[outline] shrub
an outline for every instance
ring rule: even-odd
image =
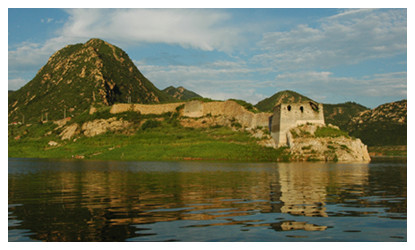
[[[195,97],[190,99],[187,101],[192,101],[196,100],[204,102],[214,102],[217,100],[213,100],[209,98],[199,97]]]
[[[290,132],[293,138],[298,138],[299,136],[295,130],[291,130]]]
[[[178,112],[183,109],[184,109],[185,105],[183,104],[180,105],[176,107],[176,112]]]
[[[159,121],[150,119],[143,123],[143,124],[141,128],[143,130],[145,130],[155,128],[161,126],[161,122]]]
[[[237,128],[242,128],[242,125],[238,122],[235,121],[231,123],[231,126]]]
[[[120,113],[115,115],[116,117],[120,119],[121,118],[127,121],[133,122],[137,122],[141,120],[141,114],[137,112],[133,111],[125,111],[127,112]]]

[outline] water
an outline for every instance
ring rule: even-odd
[[[260,163],[156,162],[70,161],[25,159],[11,159],[8,168],[9,205],[8,226],[9,241],[204,241],[348,241],[407,241],[407,181],[406,162],[357,164],[293,163]]]

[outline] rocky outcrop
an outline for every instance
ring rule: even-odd
[[[109,119],[97,119],[92,121],[84,122],[81,127],[78,123],[74,123],[63,128],[63,131],[59,135],[61,138],[61,140],[69,140],[73,138],[77,135],[82,134],[87,137],[91,137],[111,131],[112,132],[118,132],[129,133],[132,128],[132,123],[127,121],[118,120],[114,117]]]
[[[53,146],[58,146],[59,144],[57,142],[53,141],[49,141],[48,144],[50,146],[55,147]]]
[[[99,119],[83,123],[81,130],[84,135],[88,137],[92,137],[101,134],[103,134],[109,131],[113,132],[120,131],[121,131],[125,132],[129,130],[127,129],[133,124],[127,121],[119,120],[117,120],[114,116],[113,118],[107,119]]]
[[[68,122],[71,120],[71,117],[69,117],[59,120],[53,121],[54,125],[55,124],[59,126],[56,128],[60,128],[64,126]]]
[[[79,126],[77,123],[74,123],[64,128],[64,130],[58,135],[60,136],[62,140],[68,140],[72,138],[76,135],[79,134],[80,127]]]
[[[362,143],[360,139],[355,139],[341,133],[336,133],[337,128],[333,126],[327,126],[307,124],[293,129],[287,134],[290,150],[293,160],[306,161],[327,161],[350,162],[370,162],[370,157],[368,153],[367,146]],[[316,131],[320,129],[324,129],[330,127],[329,131],[333,131],[332,135],[329,133],[321,135],[316,135]]]

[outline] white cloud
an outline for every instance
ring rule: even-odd
[[[322,81],[327,81],[332,74],[331,72],[322,72],[309,71],[305,72],[297,72],[291,73],[293,72],[279,74],[276,76],[276,80],[290,79],[294,78],[300,81],[303,81],[309,79],[317,80]]]
[[[128,43],[144,43],[142,42],[164,43],[177,45],[209,51],[213,50],[226,51],[230,51],[240,40],[239,34],[241,31],[239,28],[226,25],[226,21],[232,17],[227,13],[219,10],[197,9],[72,9],[67,11],[70,15],[69,22],[66,23],[62,31],[62,35],[66,37],[83,37],[85,38],[96,37]]]
[[[336,103],[350,101],[354,101],[370,107],[379,106],[379,100],[386,102],[405,98],[407,94],[406,78],[406,72],[397,72],[354,77],[350,76],[346,77],[336,76],[333,72],[325,71],[307,71],[278,73],[273,80],[260,80],[255,77],[265,69],[259,68],[253,68],[242,61],[217,61],[198,66],[194,65],[189,66],[177,65],[163,66],[149,65],[141,61],[134,62],[142,73],[161,89],[171,85],[182,86],[203,96],[215,99],[224,100],[232,98],[245,100],[253,104],[280,91],[288,89],[296,91],[319,102],[328,103]]]
[[[334,19],[338,18],[349,17],[358,14],[370,12],[374,10],[375,9],[347,9],[342,11],[338,14],[334,15],[330,17],[327,18],[329,19]]]
[[[39,69],[46,63],[48,59],[53,53],[69,44],[79,42],[79,39],[70,38],[64,37],[59,36],[48,40],[44,44],[34,43],[29,43],[25,42],[17,46],[15,50],[8,50],[8,61],[9,71],[33,70],[35,68]]]
[[[236,79],[245,80],[252,73],[256,73],[263,70],[249,67],[242,61],[217,61],[200,65],[169,65],[167,66],[151,65],[143,61],[134,61],[138,68],[150,79],[161,84],[168,84],[172,82],[181,82],[190,84],[201,79],[212,80],[211,84],[215,85],[217,81],[224,81],[225,79],[229,79],[238,80]]]
[[[226,61],[223,60],[201,65],[172,65],[166,66],[150,65],[142,61],[134,61],[141,72],[161,89],[171,85],[178,86],[182,86],[199,94],[213,99],[224,100],[232,98],[237,99],[242,99],[252,103],[255,103],[268,96],[256,92],[255,88],[264,87],[269,82],[262,82],[255,79],[255,74],[260,73],[265,69],[249,67],[244,61]]]
[[[276,89],[301,89],[303,94],[319,102],[334,103],[348,101],[356,101],[365,105],[373,107],[372,98],[377,98],[391,101],[395,101],[400,98],[405,98],[407,94],[407,77],[406,72],[396,72],[390,73],[369,75],[361,77],[339,77],[330,72],[325,72],[303,71],[305,72],[283,73],[278,75],[275,82],[270,86]]]
[[[49,18],[43,19],[42,17],[41,22],[43,23],[47,22],[45,23],[50,23],[55,20],[53,18]]]
[[[28,80],[27,79],[19,78],[15,78],[13,79],[9,79],[8,82],[8,89],[11,90],[16,90],[20,88],[22,86],[28,82]]]
[[[311,27],[308,25],[302,24],[288,31],[270,32],[264,34],[262,40],[258,44],[264,52],[253,57],[255,61],[264,64],[270,64],[279,70],[305,69],[320,68],[327,68],[343,64],[355,64],[369,59],[380,58],[384,58],[395,55],[406,53],[407,31],[406,10],[402,9],[382,10],[348,10],[336,15],[322,20],[318,27]]]

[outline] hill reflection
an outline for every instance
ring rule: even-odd
[[[338,215],[327,211],[327,204],[355,201],[362,206],[369,206],[370,201],[357,198],[370,196],[369,181],[369,168],[367,164],[356,165],[318,164],[230,164],[187,162],[155,163],[81,162],[50,162],[34,161],[29,167],[17,161],[15,164],[9,162],[9,169],[14,168],[9,173],[9,212],[17,224],[9,225],[9,229],[30,229],[30,238],[45,241],[123,241],[130,238],[153,235],[146,232],[146,225],[162,222],[177,221],[194,221],[190,226],[205,227],[221,225],[264,226],[277,231],[303,230],[310,231],[326,231],[327,226],[309,223],[306,217],[329,217]],[[297,215],[298,220],[277,219],[273,222],[254,221],[243,219],[248,215],[269,213]],[[403,206],[403,204],[388,204],[392,209],[396,209],[394,205]]]

